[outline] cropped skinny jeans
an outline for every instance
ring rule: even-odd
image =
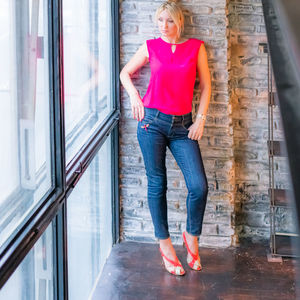
[[[179,116],[162,113],[157,109],[145,107],[145,114],[143,119],[138,122],[137,131],[137,137],[142,153],[148,182],[147,193],[148,203],[154,228],[155,237],[159,239],[166,239],[170,236],[168,227],[167,206],[166,191],[167,193],[166,154],[166,149],[169,148],[183,174],[188,192],[186,200],[187,215],[186,222],[186,231],[194,236],[199,236],[202,231],[202,226],[208,191],[208,184],[198,143],[198,141],[188,138],[188,128],[193,122],[191,113]]]

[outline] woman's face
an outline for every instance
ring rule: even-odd
[[[171,16],[168,12],[167,10],[164,10],[159,14],[158,19],[158,28],[161,34],[166,37],[169,38],[175,38],[177,35],[177,27]]]

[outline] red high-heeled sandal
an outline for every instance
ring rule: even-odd
[[[164,264],[167,271],[174,275],[184,275],[185,273],[185,271],[182,266],[179,260],[178,261],[178,257],[176,261],[174,261],[166,257],[164,253],[163,253],[161,248],[159,248],[161,254],[163,259],[165,259],[173,265],[167,267],[167,266],[164,260]]]
[[[187,242],[185,234],[185,232],[184,231],[182,235],[183,237],[183,246],[186,246],[186,248],[189,254],[191,255],[192,259],[189,258],[189,256],[187,256],[187,262],[190,268],[197,271],[201,271],[202,270],[202,266],[200,262],[199,264],[198,257],[199,259],[199,254],[197,255],[193,254],[190,249]]]

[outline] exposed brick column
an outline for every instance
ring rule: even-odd
[[[235,199],[235,224],[236,232],[240,238],[248,237],[254,240],[269,239],[269,207],[268,188],[269,182],[267,141],[268,133],[267,85],[268,81],[267,66],[267,54],[263,53],[259,43],[267,43],[261,0],[246,0],[240,1],[232,0],[228,2],[229,40],[231,52],[230,59],[230,81],[229,85],[233,107],[234,151],[236,180]]]

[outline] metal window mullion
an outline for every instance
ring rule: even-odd
[[[112,75],[111,79],[112,87],[112,92],[113,108],[117,110],[117,114],[118,121],[119,120],[120,110],[120,84],[119,80],[120,66],[120,45],[119,38],[120,34],[119,15],[119,0],[112,0],[111,3],[111,21],[113,36],[112,41],[112,58],[111,63]],[[112,222],[113,242],[114,244],[119,242],[120,234],[120,218],[119,205],[120,201],[119,188],[119,121],[118,122],[112,133],[112,142],[111,146],[112,156],[112,179],[113,177],[112,186]]]
[[[56,265],[54,270],[55,274],[55,297],[59,300],[68,300],[67,251],[66,211],[65,200],[66,183],[65,164],[66,166],[65,143],[64,116],[64,101],[63,58],[62,11],[62,0],[48,0],[49,16],[49,37],[51,37],[51,42],[49,42],[49,55],[51,62],[48,64],[53,67],[50,70],[51,85],[50,92],[50,99],[52,99],[52,104],[53,110],[51,114],[52,118],[54,143],[52,145],[53,157],[55,158],[54,162],[55,170],[55,184],[61,187],[63,194],[60,202],[62,205],[56,217],[55,244],[54,252]]]

